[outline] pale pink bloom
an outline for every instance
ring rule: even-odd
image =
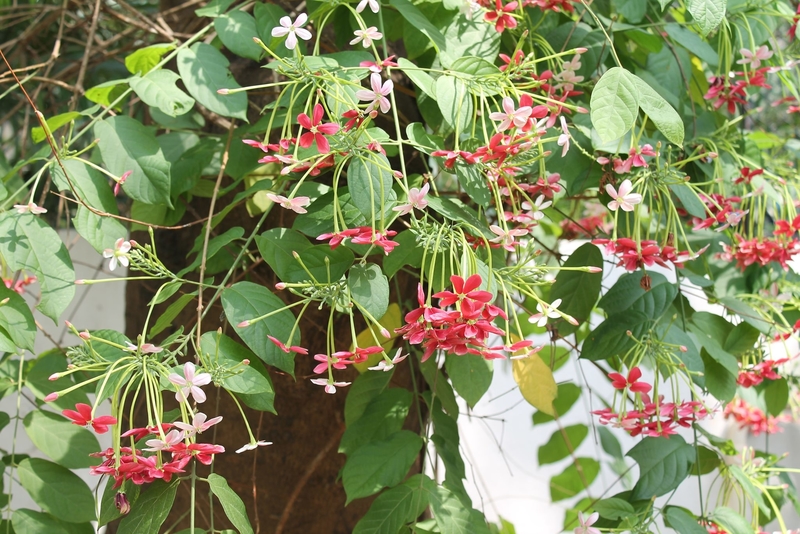
[[[740,54],[742,55],[742,59],[738,60],[737,63],[745,65],[749,64],[752,69],[758,69],[761,64],[761,62],[769,59],[773,56],[773,52],[765,45],[761,45],[754,52],[744,48],[740,49]]]
[[[556,319],[562,316],[557,310],[562,302],[562,299],[555,299],[552,304],[538,303],[537,306],[537,311],[540,312],[529,317],[528,322],[535,323],[540,327],[544,327],[547,323],[548,318]]]
[[[544,218],[543,210],[551,206],[553,201],[545,201],[545,195],[539,195],[536,199],[533,205],[526,201],[521,204],[522,209],[530,211],[526,216],[534,221],[538,221]]]
[[[562,158],[566,155],[570,147],[570,137],[565,119],[563,115],[559,116],[561,127],[562,132],[558,138],[557,143],[558,146],[562,146]]]
[[[311,379],[311,382],[315,384],[315,385],[324,386],[325,392],[329,394],[336,394],[336,387],[343,387],[347,386],[351,384],[351,382],[329,382],[329,380],[324,378],[319,378],[317,379]]]
[[[528,230],[522,228],[505,230],[497,225],[490,225],[490,230],[498,236],[498,237],[491,239],[490,242],[499,243],[505,249],[512,252],[515,250],[514,246],[519,244],[515,239],[516,237],[523,236],[528,234]]]
[[[578,512],[578,516],[579,526],[574,529],[574,534],[602,534],[597,528],[590,526],[597,521],[599,517],[599,513],[595,512],[591,514],[585,519],[582,512]]]
[[[18,214],[31,213],[35,215],[46,213],[47,209],[37,206],[35,203],[31,202],[25,205],[19,204],[12,206],[16,209]]]
[[[398,212],[402,215],[406,215],[414,209],[424,210],[428,204],[428,200],[425,198],[429,190],[430,186],[427,182],[421,189],[417,188],[411,188],[408,193],[408,203],[394,207],[393,210]]]
[[[138,351],[145,354],[152,353],[157,353],[162,351],[163,347],[156,346],[151,343],[145,343],[138,347],[130,342],[126,341],[127,350],[134,352]]]
[[[272,445],[272,442],[263,441],[263,440],[261,441],[253,441],[243,446],[235,451],[237,453],[241,453],[246,451],[253,450],[260,446],[267,446]]]
[[[268,199],[286,209],[291,210],[299,214],[304,214],[308,212],[304,207],[310,205],[310,198],[305,196],[301,196],[290,199],[286,197],[272,193],[267,193],[267,197]]]
[[[489,115],[490,119],[502,121],[498,127],[498,131],[504,131],[510,128],[512,124],[519,129],[525,126],[532,112],[532,106],[522,106],[515,110],[514,103],[513,99],[509,97],[505,97],[502,101],[502,105],[504,112],[494,112]]]
[[[184,438],[184,433],[179,430],[171,430],[166,435],[164,440],[158,439],[152,439],[145,442],[149,448],[145,448],[146,451],[155,452],[170,448],[181,442]]]
[[[356,8],[356,12],[362,13],[368,4],[372,12],[377,14],[379,12],[380,6],[379,2],[376,0],[361,0]]]
[[[109,259],[109,270],[114,271],[119,263],[120,264],[125,267],[129,267],[129,257],[128,253],[131,248],[131,243],[123,238],[118,238],[115,243],[114,249],[105,249],[103,253],[103,257]]]
[[[581,63],[581,58],[580,54],[576,54],[571,60],[566,62],[562,63],[562,71],[576,71],[580,69],[582,64]]]
[[[387,80],[381,84],[382,80],[380,75],[376,73],[372,73],[370,77],[371,90],[361,89],[356,92],[356,96],[359,100],[371,102],[365,111],[366,115],[378,106],[383,113],[387,113],[391,108],[391,104],[387,96],[393,91],[393,81]]]
[[[620,185],[617,192],[611,184],[606,184],[606,191],[614,200],[608,203],[608,208],[613,211],[616,211],[619,207],[624,211],[629,212],[633,211],[635,205],[642,202],[642,196],[636,193],[632,193],[633,186],[630,180],[626,179]]]
[[[295,48],[298,42],[297,36],[304,40],[310,40],[312,36],[311,32],[303,28],[307,21],[308,17],[306,13],[299,14],[294,22],[287,16],[282,17],[279,21],[280,26],[274,27],[271,32],[272,37],[278,37],[287,36],[285,43],[286,48],[291,50]]]
[[[739,224],[744,216],[749,213],[749,210],[736,210],[726,214],[726,223],[723,225],[715,229],[715,231],[720,232],[724,231],[731,226],[735,226]]]
[[[407,358],[408,354],[401,354],[402,348],[397,350],[394,357],[391,359],[391,363],[388,363],[386,359],[382,359],[376,366],[367,368],[370,370],[388,372],[397,364]]]
[[[215,417],[207,421],[207,417],[205,413],[199,412],[193,416],[192,424],[188,424],[181,421],[175,422],[174,426],[186,432],[186,437],[191,437],[197,434],[199,434],[207,430],[212,426],[218,423],[222,420],[222,416]]]
[[[360,42],[361,42],[364,48],[372,47],[372,41],[381,39],[384,35],[379,32],[375,26],[372,26],[364,30],[355,30],[354,32],[355,38],[349,42],[351,45],[355,45]]]
[[[205,373],[195,374],[195,365],[191,362],[186,362],[184,366],[184,376],[173,373],[168,376],[168,379],[171,383],[179,388],[175,398],[180,402],[188,400],[189,393],[198,404],[206,401],[206,395],[200,387],[211,383],[211,374]]]
[[[134,172],[132,171],[126,171],[116,182],[114,186],[113,191],[114,196],[117,196],[119,194],[121,187],[125,182],[129,176]]]

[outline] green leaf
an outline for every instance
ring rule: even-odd
[[[597,429],[599,435],[602,448],[605,452],[614,458],[620,460],[624,459],[620,443],[615,434],[605,426],[599,426]]]
[[[194,292],[182,294],[174,301],[166,309],[158,318],[155,323],[150,329],[148,337],[153,337],[164,331],[168,327],[172,326],[172,323],[188,304],[194,300],[198,292],[194,291]]]
[[[722,365],[719,360],[709,355],[708,351],[705,349],[700,352],[704,366],[704,376],[706,389],[716,398],[724,402],[728,402],[732,400],[736,393],[737,381],[737,375],[730,372],[729,365]]]
[[[435,87],[435,80],[425,71],[420,69],[412,62],[405,58],[400,57],[397,61],[399,67],[420,90],[434,100],[436,100]]]
[[[458,418],[459,413],[459,409],[455,394],[450,384],[444,376],[441,370],[439,370],[434,360],[429,359],[424,363],[420,363],[420,369],[428,385],[434,393],[436,397],[441,403],[446,413],[454,420]]]
[[[726,0],[687,0],[687,8],[694,18],[701,31],[701,35],[704,37],[717,28],[724,18],[726,9]]]
[[[638,340],[646,332],[651,320],[647,315],[639,311],[631,310],[631,311],[612,315],[596,328],[590,332],[583,344],[581,351],[581,358],[593,361],[606,359],[612,356],[622,354],[633,346],[633,342],[627,332],[630,331]]]
[[[665,518],[667,526],[671,527],[679,534],[707,534],[707,530],[699,525],[697,518],[690,512],[686,509],[675,506],[669,506],[665,508]]]
[[[417,122],[415,122],[408,125],[406,129],[406,134],[409,141],[418,148],[427,154],[429,154],[434,151],[444,148],[444,141],[441,137],[427,133],[424,124]]]
[[[190,94],[201,104],[209,110],[225,117],[239,118],[247,123],[247,97],[245,91],[227,95],[221,95],[216,92],[220,89],[237,89],[241,87],[234,79],[229,69],[229,62],[222,53],[207,43],[196,43],[190,48],[181,50],[177,57],[178,70],[185,85]]]
[[[229,229],[223,233],[210,239],[207,247],[206,254],[207,260],[211,260],[215,255],[231,243],[243,237],[244,231],[242,227],[235,226]],[[194,246],[190,252],[196,252],[197,255],[194,261],[188,266],[180,271],[177,275],[180,277],[196,269],[202,264],[204,236],[202,233],[195,241]]]
[[[351,267],[348,276],[348,285],[351,296],[356,303],[363,308],[376,320],[382,319],[388,309],[389,299],[389,286],[387,277],[382,272],[380,267],[372,263],[358,264]]]
[[[34,352],[34,343],[37,332],[35,321],[30,309],[27,303],[22,296],[4,286],[0,286],[0,301],[7,299],[7,302],[0,306],[0,328],[4,329],[10,338],[16,346]]]
[[[383,440],[401,430],[408,413],[412,400],[411,392],[402,388],[391,388],[385,390],[376,397],[372,399],[361,417],[351,425],[348,426],[342,437],[338,451],[349,456],[366,444]]]
[[[157,70],[150,72],[143,77],[135,76],[129,81],[131,87],[145,104],[160,110],[168,116],[175,117],[189,112],[194,105],[194,100],[174,84],[180,78],[177,74],[169,70]]]
[[[286,339],[295,324],[295,318],[291,311],[285,308],[285,304],[265,287],[249,282],[239,282],[224,290],[222,294],[222,304],[228,321],[251,350],[265,362],[294,376],[294,356],[283,352],[280,348],[268,339],[268,334],[276,337],[288,346],[300,344],[300,335],[298,331],[291,339]],[[239,328],[238,324],[245,320],[250,320],[274,312],[278,312],[247,327]]]
[[[602,277],[602,271],[595,273],[573,270],[562,270],[558,274],[551,290],[550,300],[563,299],[559,309],[574,318],[581,323],[588,319],[596,303],[600,292]],[[598,247],[590,243],[586,243],[573,252],[564,264],[564,268],[572,268],[592,266],[602,269],[603,261],[602,255]],[[567,335],[578,328],[566,321],[559,323],[558,330],[560,335]]]
[[[240,534],[251,534],[254,532],[250,524],[247,514],[245,506],[242,500],[229,486],[225,478],[213,473],[208,476],[208,482],[211,490],[219,500],[228,518]]]
[[[556,430],[551,436],[547,443],[539,447],[538,452],[538,461],[539,465],[543,465],[557,462],[573,454],[584,440],[588,434],[588,428],[584,425],[580,424],[576,424]]]
[[[354,528],[353,534],[397,534],[403,526],[417,519],[425,510],[429,503],[429,494],[436,492],[436,483],[424,474],[418,474],[411,477],[404,483],[383,493],[375,499],[367,512]]]
[[[159,532],[161,526],[166,519],[172,507],[179,483],[177,479],[168,484],[161,481],[155,481],[149,487],[137,500],[130,513],[122,519],[117,530],[117,534],[147,534]]]
[[[75,474],[68,469],[52,462],[36,458],[28,458],[19,463],[16,473],[19,478],[20,484],[24,487],[31,497],[43,510],[64,521],[78,523],[96,520],[94,497],[88,486]]]
[[[730,465],[729,468],[730,472],[745,492],[753,501],[758,508],[759,508],[768,518],[771,512],[760,490],[756,488],[748,476],[738,465]]]
[[[115,215],[118,213],[116,200],[114,196],[107,177],[95,169],[90,167],[79,159],[68,159],[63,161],[63,166],[69,177],[69,181],[64,175],[60,165],[51,166],[51,175],[55,184],[60,191],[71,191],[88,205]],[[109,236],[114,239],[125,236],[127,232]]]
[[[564,416],[579,398],[581,394],[581,387],[573,383],[563,383],[558,385],[557,390],[557,396],[553,403],[554,412],[560,417]],[[556,418],[542,411],[536,411],[533,415],[533,425],[540,424],[552,421]]]
[[[56,115],[45,120],[49,130],[53,133],[58,129],[83,115],[79,112],[74,112],[74,111]],[[31,137],[34,143],[38,143],[46,139],[46,135],[42,126],[32,127],[31,133]]]
[[[642,21],[647,9],[647,2],[639,0],[615,0],[616,7],[619,13],[624,16],[627,22],[633,24],[637,24]]]
[[[384,155],[371,153],[364,157],[357,157],[352,160],[348,168],[348,185],[351,198],[353,203],[367,220],[377,223],[388,217],[396,199],[396,195],[392,188],[393,180],[391,165]]]
[[[580,475],[575,463],[570,464],[562,473],[551,478],[550,483],[550,489],[551,501],[555,502],[574,497],[586,489],[583,480],[590,486],[599,473],[600,465],[597,461],[591,458],[577,458],[577,463],[580,467],[583,476]]]
[[[787,409],[790,391],[786,378],[780,378],[780,379],[768,382],[764,388],[765,402],[768,414],[775,417],[779,416]]]
[[[725,340],[723,347],[725,351],[738,356],[753,350],[760,337],[760,332],[754,327],[748,323],[742,322],[734,327],[729,333]]]
[[[629,73],[629,76],[638,92],[638,104],[641,109],[664,135],[669,141],[680,147],[683,143],[684,137],[684,123],[677,111],[657,92],[646,82],[637,76]]]
[[[175,44],[157,44],[141,48],[135,51],[126,57],[124,61],[127,69],[131,74],[138,74],[143,76],[152,70],[157,64],[161,62],[163,56],[175,48]]]
[[[258,61],[261,57],[263,50],[259,45],[254,42],[253,38],[258,36],[256,20],[252,15],[239,10],[235,10],[217,17],[214,21],[214,27],[220,39],[226,48],[238,56],[251,59]],[[265,42],[269,45],[269,39]]]
[[[119,220],[115,218],[97,215],[84,206],[79,205],[73,221],[76,230],[98,253],[102,253],[106,249],[113,249],[116,241],[118,237],[127,235],[127,229]]]
[[[607,498],[599,501],[594,504],[595,511],[599,513],[601,517],[612,520],[622,519],[637,514],[633,506],[625,500],[618,498]]]
[[[663,495],[675,489],[688,475],[695,458],[695,450],[693,445],[687,444],[681,436],[675,435],[668,437],[647,437],[638,443],[626,454],[639,464],[639,479],[632,491],[631,498],[635,500],[646,500]]]
[[[345,423],[347,427],[354,425],[363,415],[372,402],[387,386],[393,374],[393,370],[388,372],[369,372],[361,374],[348,389],[344,411]]]
[[[753,326],[763,333],[769,335],[772,325],[767,321],[763,319],[759,313],[748,304],[734,297],[727,296],[719,299],[720,303],[724,305],[729,310],[739,315],[747,323]]]
[[[472,56],[465,56],[457,59],[450,65],[449,70],[472,76],[478,78],[501,74],[499,68],[485,59]]]
[[[0,214],[0,233],[3,237],[0,241],[0,254],[7,264],[9,271],[24,270],[36,274],[41,290],[41,299],[36,308],[56,323],[73,298],[75,291],[74,281],[75,277],[73,266],[68,252],[56,231],[40,218],[31,214],[18,215],[15,211]]]
[[[405,18],[407,22],[417,29],[429,38],[439,52],[445,50],[447,46],[444,36],[437,27],[408,0],[390,0],[390,4]]]
[[[23,534],[70,534],[63,524],[48,514],[27,509],[17,509],[13,511],[10,525],[14,527],[11,533],[16,532]],[[9,525],[4,520],[0,525],[4,533]]]
[[[469,56],[481,58],[493,63],[496,59],[500,50],[501,34],[497,32],[492,24],[487,24],[481,19],[471,20],[463,15],[456,15],[443,31],[448,49],[439,51],[438,58],[444,67],[449,68],[460,58]]]
[[[630,130],[638,114],[639,103],[638,90],[633,80],[633,75],[622,67],[613,67],[604,73],[592,92],[590,104],[592,123],[602,141],[609,142],[621,137]]]
[[[689,214],[695,217],[702,218],[706,218],[706,210],[705,206],[698,196],[688,185],[682,184],[674,184],[669,186],[669,188],[675,195]]]
[[[441,534],[490,534],[485,519],[481,513],[465,505],[458,496],[447,488],[439,485],[430,495],[430,504],[437,525]]]
[[[127,171],[133,171],[122,187],[131,198],[147,204],[163,204],[171,208],[172,204],[170,197],[170,164],[166,160],[156,140],[152,129],[147,128],[138,121],[123,115],[108,118],[95,124],[94,129],[95,137],[99,139],[98,145],[104,162],[110,172],[119,177]]]
[[[444,119],[459,135],[468,131],[469,126],[472,122],[474,110],[473,100],[466,84],[461,79],[448,75],[444,75],[437,78],[435,87],[437,103]]]
[[[108,81],[97,85],[87,90],[84,95],[90,101],[105,107],[111,107],[112,102],[116,101],[128,88],[128,79],[121,79]],[[121,110],[121,102],[114,109]]]
[[[120,488],[114,489],[116,481],[113,477],[109,477],[101,499],[100,514],[98,521],[98,526],[101,527],[119,518],[123,515],[116,507],[115,500],[118,491],[125,493],[126,497],[133,508],[140,493],[141,486],[134,484],[132,480],[126,480]]]
[[[727,507],[721,506],[715,508],[711,515],[711,519],[716,523],[724,528],[731,534],[753,534],[753,527],[748,523],[746,519],[733,510]]]
[[[666,23],[663,28],[673,41],[695,55],[711,67],[717,67],[719,63],[719,56],[716,50],[705,40],[700,37],[693,31],[677,23]]]
[[[488,390],[493,376],[493,370],[491,362],[480,356],[471,354],[459,355],[447,354],[446,359],[446,369],[455,390],[467,403],[473,408]]]
[[[423,247],[418,245],[417,240],[417,236],[410,230],[404,230],[396,235],[392,240],[399,244],[391,254],[385,258],[382,265],[383,271],[387,277],[392,277],[405,266],[419,267],[422,261],[424,251]]]
[[[41,410],[29,412],[23,422],[26,433],[36,447],[55,462],[69,469],[78,469],[99,465],[100,459],[88,456],[100,450],[100,446],[95,435],[87,429],[73,424],[62,416]],[[74,405],[70,408],[74,410]]]
[[[361,447],[348,457],[342,472],[342,480],[347,497],[347,505],[354,499],[370,496],[376,493],[385,486],[393,486],[402,481],[411,466],[417,458],[423,442],[419,435],[406,430],[402,430],[383,440],[370,443]]]
[[[212,18],[217,17],[224,13],[233,4],[234,0],[211,0],[207,5],[194,11],[198,17],[208,17]]]
[[[492,199],[491,193],[487,183],[486,178],[481,172],[476,165],[466,165],[456,164],[454,170],[459,183],[472,200],[484,207],[488,207]]]
[[[431,411],[431,419],[434,425],[435,431],[431,436],[431,441],[435,444],[436,452],[445,468],[445,483],[450,490],[455,492],[460,496],[468,498],[462,481],[466,478],[466,468],[460,448],[460,441],[458,425],[456,421],[445,413],[442,409],[441,403],[435,398]]]
[[[677,294],[677,287],[662,275],[654,272],[647,273],[650,278],[650,289],[646,291],[641,286],[641,280],[645,273],[639,271],[624,274],[601,299],[598,305],[610,316],[623,313],[630,310],[640,312],[652,320],[658,320],[667,310],[674,300]]]
[[[720,467],[720,458],[717,452],[702,445],[697,445],[697,456],[691,471],[691,475],[698,476],[710,473],[714,471]]]

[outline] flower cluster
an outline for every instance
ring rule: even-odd
[[[778,262],[785,271],[789,269],[788,263],[794,255],[800,253],[800,240],[794,238],[790,240],[781,239],[757,238],[745,239],[742,235],[736,234],[732,245],[723,244],[723,252],[719,255],[723,260],[730,261],[735,260],[739,268],[743,270],[750,265],[755,264],[765,266],[771,262]]]
[[[604,156],[598,157],[596,161],[602,165],[612,164],[614,172],[618,174],[625,174],[629,173],[635,168],[647,168],[648,164],[643,156],[654,157],[658,155],[650,144],[646,144],[640,147],[632,147],[629,151],[628,157],[624,159],[616,157],[610,159]]]
[[[397,231],[387,230],[380,232],[368,226],[364,226],[331,233],[325,233],[316,238],[320,241],[329,241],[330,249],[335,249],[346,240],[349,238],[352,244],[363,245],[374,245],[383,249],[386,255],[392,252],[395,247],[400,244],[389,239],[395,235]]]
[[[31,276],[24,274],[22,278],[17,280],[3,278],[3,282],[8,289],[11,289],[20,295],[24,293],[25,287],[36,282],[37,280],[36,276]]]
[[[766,359],[745,369],[741,369],[736,382],[741,386],[747,388],[759,385],[765,380],[777,380],[782,377],[776,371],[777,367],[789,361],[789,357],[776,360]]]
[[[490,292],[479,289],[483,278],[476,274],[465,279],[454,274],[450,279],[454,291],[443,291],[432,295],[439,300],[440,308],[430,306],[425,303],[425,296],[422,286],[418,287],[418,308],[405,315],[405,326],[395,330],[413,345],[421,345],[425,350],[422,361],[427,360],[437,349],[455,355],[474,354],[489,359],[506,357],[496,351],[497,347],[487,347],[486,342],[489,334],[504,335],[504,332],[492,323],[497,316],[507,319],[505,312],[491,303],[493,296]],[[513,350],[519,350],[522,346],[516,346]],[[455,306],[455,309],[446,310],[451,306]]]
[[[663,267],[668,267],[667,261],[673,263],[676,267],[681,268],[684,262],[694,259],[704,252],[705,248],[694,254],[685,251],[677,252],[674,246],[666,245],[662,248],[654,240],[645,240],[638,242],[629,238],[618,238],[617,240],[605,239],[592,239],[593,244],[604,247],[604,251],[608,254],[618,255],[621,261],[616,265],[624,267],[627,271],[635,271],[640,268],[650,267],[654,265],[659,265]]]
[[[704,97],[707,100],[712,101],[712,106],[716,109],[726,106],[727,111],[733,115],[736,111],[736,104],[742,105],[746,104],[747,92],[747,88],[752,87],[768,88],[772,87],[766,83],[765,74],[770,71],[770,67],[763,67],[748,71],[731,73],[731,76],[716,76],[709,79],[710,86]]]
[[[738,424],[740,429],[747,428],[755,437],[762,433],[771,434],[777,433],[783,431],[778,423],[790,420],[789,416],[784,414],[776,417],[767,414],[762,410],[749,404],[742,399],[736,398],[725,406],[724,412],[725,418],[733,418]]]
[[[710,216],[704,218],[696,217],[692,217],[691,222],[694,230],[698,230],[709,229],[715,226],[717,231],[722,231],[732,226],[737,226],[748,212],[734,208],[734,204],[741,203],[742,198],[737,196],[726,197],[715,192],[710,195],[700,194],[699,199],[704,203],[706,213]],[[679,212],[682,216],[687,214],[686,210],[680,209]]]

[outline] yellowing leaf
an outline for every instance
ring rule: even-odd
[[[531,357],[512,361],[513,376],[520,388],[522,395],[526,401],[539,410],[555,417],[555,411],[553,407],[553,402],[557,395],[557,386],[550,369],[538,356]]]
[[[386,352],[391,356],[388,352],[392,349],[395,340],[399,335],[395,333],[395,329],[402,327],[402,318],[400,308],[397,303],[391,303],[388,308],[386,313],[378,323],[390,332],[390,336],[388,339],[383,337],[380,332],[376,332],[373,338],[372,329],[368,327],[358,334],[356,342],[359,347],[369,347],[375,345],[375,338],[381,341],[381,345]],[[367,361],[353,365],[358,371],[362,373],[366,371],[368,367],[375,366],[383,357],[381,353],[370,355]]]

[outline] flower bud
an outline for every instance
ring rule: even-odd
[[[248,366],[250,365],[250,360],[248,359],[243,359],[241,363]]]
[[[0,306],[2,306],[6,304],[10,301],[10,297],[6,297],[8,298],[4,298],[1,302],[0,300]]]
[[[579,47],[575,49],[575,53],[578,54],[586,53],[588,50],[588,48],[583,47]]]
[[[250,324],[249,320],[244,320],[246,321],[243,321],[238,324],[237,325],[238,328],[243,328],[249,326]]]
[[[648,291],[651,289],[652,285],[652,280],[650,276],[645,274],[640,280],[640,286],[644,291]]]
[[[600,267],[594,266],[588,266],[588,272],[593,273],[600,273],[604,270]]]
[[[387,339],[391,337],[391,335],[388,329],[384,328],[382,328],[380,332],[383,337],[387,338]]]
[[[122,515],[127,515],[131,509],[131,505],[124,492],[118,492],[115,497],[115,506]]]
[[[61,375],[59,374],[61,373],[54,373],[50,375],[48,379],[50,381],[55,381],[59,379]]]
[[[221,95],[225,95],[229,94],[229,89],[225,88],[222,88],[217,90],[217,93]]]
[[[275,284],[275,289],[280,291],[285,289],[287,287],[286,284],[287,283],[281,282]]]
[[[88,331],[84,331],[79,333],[79,337],[85,340],[87,340],[91,339],[91,335]]]
[[[85,280],[81,279],[77,280],[76,279],[74,283],[77,285],[83,285],[85,284]]]
[[[589,110],[587,108],[581,107],[580,106],[576,108],[576,112],[579,113],[584,114],[589,113]]]
[[[44,398],[45,403],[46,402],[52,402],[58,399],[59,395],[59,393],[58,392],[54,392],[49,394]]]
[[[716,159],[718,157],[718,153],[714,152],[709,152],[708,155],[708,157],[712,159]]]
[[[680,351],[685,353],[686,351],[687,353],[688,349],[685,345],[681,345],[679,348]]]
[[[626,333],[626,335],[630,337],[631,335],[632,337],[632,332],[629,330],[627,330]]]
[[[378,114],[377,110],[371,110],[369,114],[370,118],[375,119],[378,115]]]

